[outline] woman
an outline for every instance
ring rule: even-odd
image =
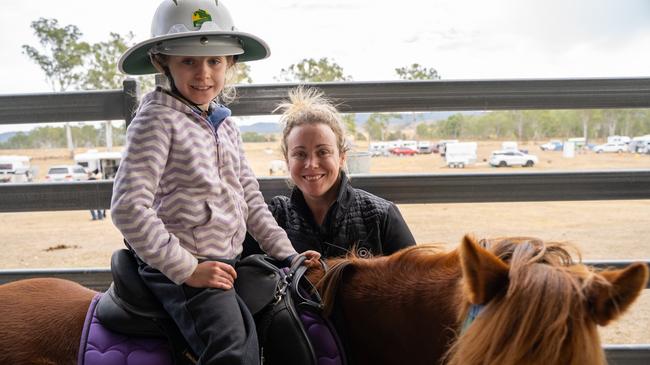
[[[276,195],[268,205],[278,223],[284,229],[297,252],[312,250],[319,251],[324,258],[344,255],[353,250],[361,257],[368,257],[372,255],[388,255],[402,248],[414,245],[415,241],[401,214],[395,204],[362,190],[352,187],[344,169],[348,149],[340,116],[335,107],[319,92],[313,89],[298,88],[289,93],[289,102],[280,105],[278,109],[284,110],[281,120],[284,126],[281,148],[294,186],[290,197]],[[249,234],[244,244],[244,255],[262,252],[256,242]]]

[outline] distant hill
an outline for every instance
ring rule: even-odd
[[[446,119],[450,116],[459,112],[424,112],[422,113],[394,113],[395,114],[401,116],[389,119],[389,123],[390,127],[397,128],[414,124],[418,124],[424,122],[435,122]],[[249,132],[253,132],[261,134],[280,133],[281,131],[280,125],[276,122],[260,122],[249,125],[240,126],[241,133]],[[371,114],[372,113],[356,113],[355,117],[355,121],[358,127],[362,129]],[[471,115],[479,114],[484,112],[462,112],[460,113]]]
[[[280,133],[281,129],[279,123],[269,122],[259,122],[253,124],[244,126],[240,126],[240,130],[242,133],[249,132],[253,132],[261,134],[265,134]]]
[[[9,140],[19,132],[3,132],[5,133],[0,133],[0,143],[3,143],[8,141]]]
[[[389,119],[389,125],[398,127],[404,125],[426,122],[435,122],[446,119],[452,115],[459,113],[470,115],[479,114],[483,112],[427,112],[405,113],[392,113],[400,116]],[[357,126],[363,126],[366,122],[371,114],[372,113],[357,113],[355,119]]]

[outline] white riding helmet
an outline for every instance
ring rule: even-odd
[[[228,10],[219,0],[164,0],[158,7],[153,17],[151,31],[153,37],[130,48],[124,53],[119,61],[118,67],[123,73],[131,75],[140,75],[158,73],[152,64],[150,58],[150,54],[159,54],[189,56],[217,56],[238,55],[238,62],[257,60],[270,56],[270,50],[267,44],[261,39],[251,34],[237,31]]]

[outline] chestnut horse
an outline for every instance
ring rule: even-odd
[[[604,364],[605,360],[596,328],[618,317],[638,296],[648,280],[648,268],[643,264],[634,264],[624,269],[594,272],[573,260],[563,245],[523,238],[476,241],[467,235],[458,249],[444,254],[429,246],[407,248],[390,256],[367,259],[356,257],[329,260],[331,271],[311,273],[313,278],[321,278],[317,287],[323,295],[327,310],[334,310],[344,326],[344,340],[353,364],[433,364],[446,363],[451,365],[570,364]],[[0,286],[0,364],[75,364],[86,310],[95,292],[69,281],[45,278],[19,281]],[[468,313],[476,313],[477,304],[484,308],[469,325]]]

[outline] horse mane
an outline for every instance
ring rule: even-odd
[[[569,251],[574,250],[579,255],[577,249],[567,243],[557,242],[545,242],[536,238],[515,237],[482,241],[478,243],[510,266],[507,288],[486,304],[481,313],[449,350],[447,357],[449,365],[473,364],[500,365],[531,364],[535,365],[564,364],[572,365],[585,364],[606,364],[602,350],[592,351],[596,347],[600,349],[600,342],[596,326],[587,305],[590,296],[589,289],[595,281],[600,286],[611,285],[607,281],[581,264],[575,262]],[[468,314],[469,304],[460,313],[462,319]]]
[[[443,245],[439,244],[422,244],[405,248],[389,256],[379,256],[361,257],[356,254],[356,250],[351,250],[346,256],[327,260],[330,267],[316,285],[316,289],[321,293],[325,316],[330,315],[334,305],[339,288],[346,275],[351,275],[355,270],[363,269],[366,274],[390,278],[416,278],[417,283],[412,281],[410,285],[425,286],[426,277],[430,277],[431,260],[436,260],[442,258]],[[409,281],[377,279],[368,283],[382,283],[382,290],[367,289],[367,293],[373,295],[393,292],[389,286],[399,283],[398,287],[392,288],[399,291],[408,290],[409,286]],[[356,288],[357,292],[364,288]]]

